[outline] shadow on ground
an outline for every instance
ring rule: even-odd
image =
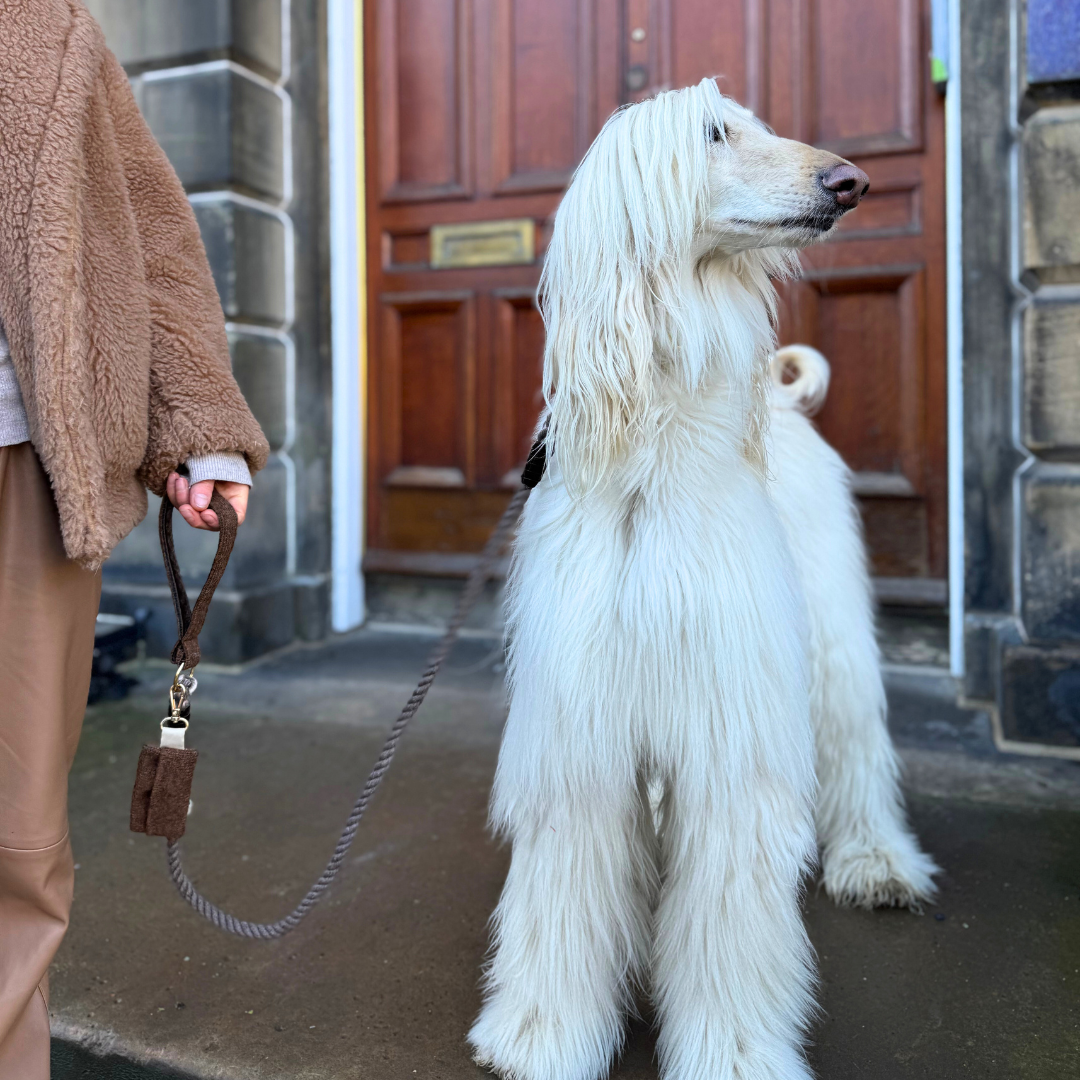
[[[143,687],[128,701],[91,708],[71,785],[72,833],[79,867],[73,925],[53,973],[54,1080],[154,1077],[232,1078],[461,1080],[488,1075],[471,1064],[462,1039],[478,1006],[477,975],[486,944],[486,922],[505,874],[507,855],[485,833],[485,808],[502,721],[500,658],[483,642],[463,642],[407,737],[330,895],[294,936],[272,943],[238,941],[204,923],[174,894],[165,873],[163,842],[127,833],[128,798],[139,745],[152,737],[162,712],[164,670],[143,671]],[[811,1061],[827,1080],[987,1077],[1040,1080],[1077,1075],[1080,1064],[1080,767],[996,756],[980,714],[963,713],[915,679],[891,690],[897,736],[909,765],[913,817],[924,843],[945,869],[939,903],[924,914],[838,910],[812,887],[806,901],[807,923],[820,959],[822,1017],[812,1033]],[[205,673],[196,700],[193,740],[201,754],[185,852],[189,872],[209,895],[249,919],[277,919],[293,905],[319,870],[430,642],[362,632],[324,648],[301,650],[239,675]],[[614,1078],[652,1080],[657,1077],[648,1025],[638,1024]]]

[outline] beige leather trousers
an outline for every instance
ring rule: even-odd
[[[51,487],[30,443],[0,448],[0,1080],[49,1080],[49,1019],[47,1003],[47,970],[67,928],[74,876],[67,821],[67,779],[81,729],[91,670],[95,618],[100,594],[100,574],[83,569],[65,557]]]

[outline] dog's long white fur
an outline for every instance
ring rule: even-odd
[[[507,588],[510,707],[492,798],[492,824],[513,843],[510,871],[496,911],[484,1006],[469,1036],[477,1059],[511,1080],[596,1080],[619,1050],[636,987],[650,991],[658,1014],[661,1073],[671,1080],[793,1080],[810,1076],[800,1049],[812,1008],[813,963],[799,908],[800,889],[815,855],[815,739],[820,792],[816,817],[828,890],[855,903],[910,903],[928,894],[933,866],[919,851],[905,823],[884,715],[866,567],[845,469],[799,411],[775,409],[768,435],[774,293],[769,279],[791,265],[786,250],[720,247],[715,171],[705,134],[737,110],[709,81],[615,114],[580,166],[557,215],[542,282],[549,434],[549,471],[525,506]],[[664,790],[657,816],[650,805],[649,784]]]
[[[873,620],[873,605],[859,515],[851,491],[849,469],[806,418],[823,404],[829,381],[829,364],[819,352],[804,345],[779,349],[773,361],[774,390],[769,462],[773,481],[770,488],[784,528],[807,606],[810,632],[811,715],[815,731],[818,796],[815,818],[826,891],[840,902],[863,906],[901,905],[914,907],[933,894],[934,862],[922,852],[906,824],[899,784],[900,766],[886,726],[886,703]],[[796,375],[790,383],[781,378],[785,368]]]

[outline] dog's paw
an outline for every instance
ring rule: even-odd
[[[887,841],[869,842],[864,840],[835,845],[823,853],[822,864],[823,868],[822,881],[826,892],[840,905],[866,908],[885,907],[905,907],[921,913],[923,902],[933,898],[937,889],[932,877],[941,870],[929,856],[920,850],[916,841],[910,834],[902,834]]]
[[[487,1003],[468,1035],[475,1062],[506,1080],[596,1080],[607,1075],[621,1039],[621,1030],[588,1030],[580,1023],[566,1022],[572,1019],[541,1015],[540,1009],[508,1010],[497,1001]]]
[[[729,1038],[712,1039],[692,1038],[683,1045],[665,1044],[661,1028],[660,1057],[660,1080],[684,1080],[689,1077],[717,1080],[814,1080],[814,1075],[806,1062],[800,1047],[792,1043],[763,1041],[751,1046],[741,1040],[733,1047]]]

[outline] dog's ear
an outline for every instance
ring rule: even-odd
[[[600,274],[585,296],[546,294],[544,311],[547,328],[544,371],[546,396],[551,410],[551,443],[564,477],[575,494],[584,494],[596,488],[623,457],[639,433],[650,394],[654,345],[646,282],[639,275]]]
[[[540,299],[547,330],[544,383],[551,414],[551,449],[569,486],[579,494],[597,487],[636,441],[651,437],[645,429],[663,365],[693,386],[701,376],[710,344],[701,316],[687,301],[689,283],[682,278],[688,253],[708,211],[708,142],[702,135],[715,127],[722,137],[723,105],[714,83],[658,97],[612,115],[582,162],[558,211],[541,278]]]
[[[661,98],[611,116],[582,162],[558,210],[540,284],[540,300],[547,330],[544,370],[545,394],[551,409],[552,451],[570,488],[581,494],[599,485],[642,432],[650,401],[654,392],[659,277],[670,270],[671,256],[689,243],[696,221],[689,206],[690,173],[673,132],[683,132],[686,125],[670,121],[670,102]],[[694,139],[693,152],[705,161],[704,139]]]
[[[580,495],[597,488],[638,436],[653,387],[654,333],[652,275],[662,244],[656,239],[656,222],[664,220],[662,204],[642,175],[642,147],[630,123],[632,116],[626,112],[612,118],[586,155],[558,211],[541,278],[540,303],[547,330],[544,361],[544,392],[551,411],[551,450],[570,489]]]

